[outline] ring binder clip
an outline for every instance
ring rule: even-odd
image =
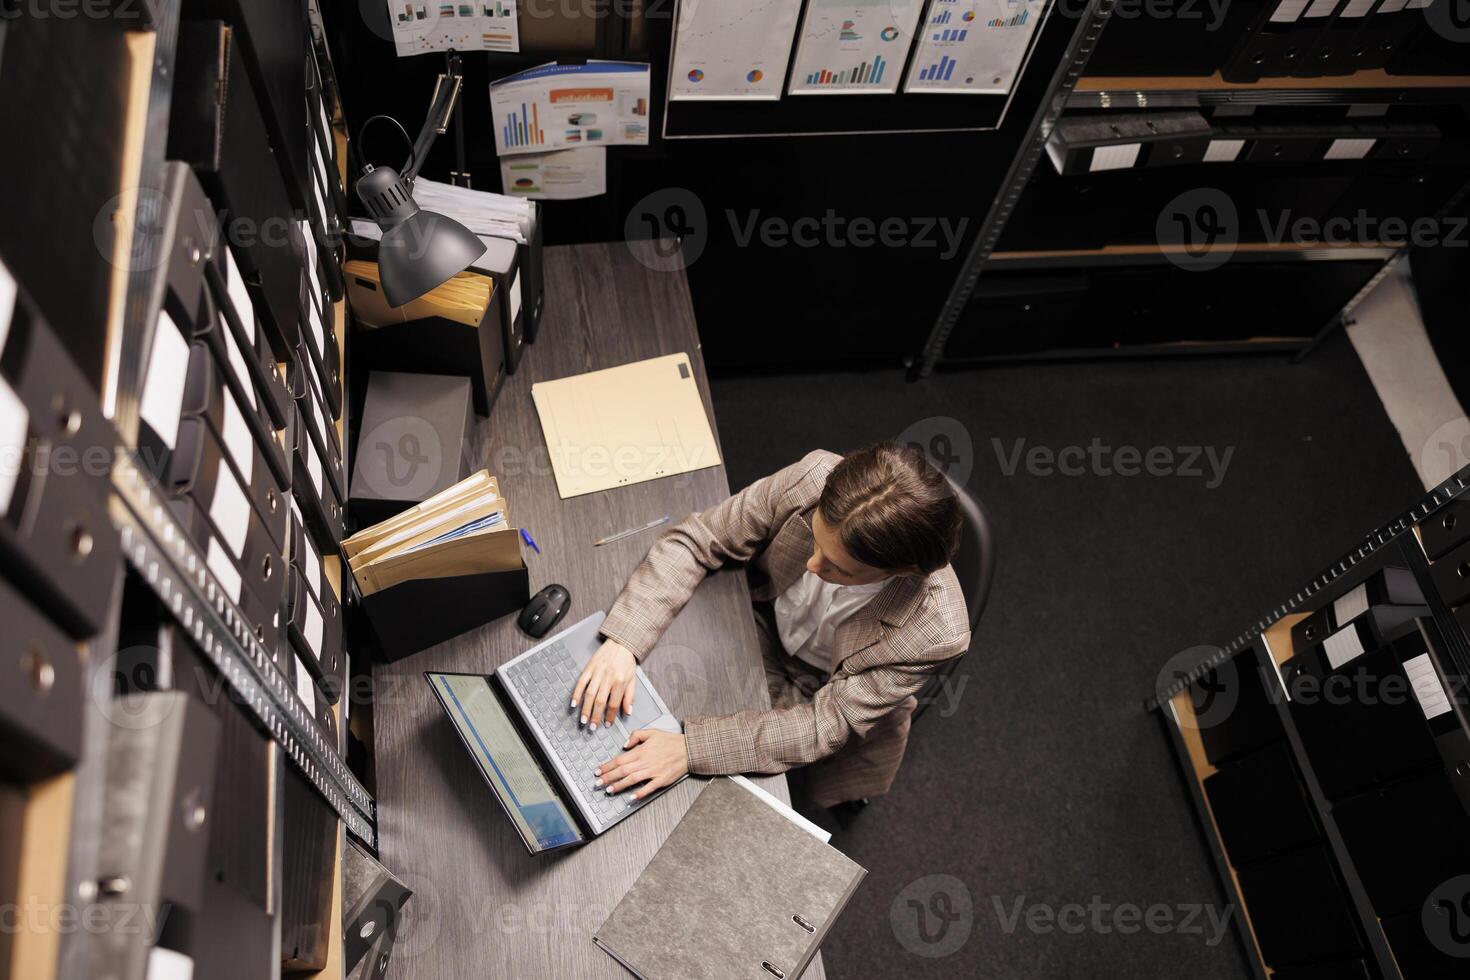
[[[792,918],[795,923],[809,933],[814,934],[815,932],[815,927],[800,915],[793,915]]]
[[[762,968],[768,972],[779,980],[785,980],[786,974],[766,961],[762,961]]]

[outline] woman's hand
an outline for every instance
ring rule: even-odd
[[[597,785],[605,788],[609,794],[615,794],[630,786],[640,783],[645,784],[630,795],[632,799],[644,798],[662,788],[672,784],[688,772],[688,758],[685,736],[654,729],[643,729],[634,733],[625,745],[626,751],[596,769]]]
[[[570,702],[573,708],[581,708],[581,723],[595,729],[600,721],[610,726],[615,722],[620,707],[625,714],[631,713],[635,698],[637,661],[632,652],[611,639],[604,641],[577,679]]]

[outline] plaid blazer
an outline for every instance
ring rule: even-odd
[[[833,672],[810,702],[770,710],[745,710],[726,716],[684,718],[690,771],[697,774],[777,773],[833,755],[854,736],[862,737],[884,716],[904,704],[945,661],[965,653],[971,636],[963,595],[951,566],[924,577],[897,577],[835,630]],[[758,599],[772,599],[786,590],[803,572],[814,547],[810,521],[828,475],[842,457],[819,449],[702,513],[692,514],[659,537],[614,603],[602,627],[603,635],[627,647],[641,663],[705,576],[730,561],[748,561]]]

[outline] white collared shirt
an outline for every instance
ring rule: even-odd
[[[888,584],[887,580],[865,585],[839,585],[825,581],[808,570],[774,601],[775,619],[782,645],[786,652],[827,673],[832,669],[833,644],[836,628],[855,613]]]

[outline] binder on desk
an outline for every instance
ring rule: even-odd
[[[711,980],[735,977],[799,978],[867,872],[816,836],[788,808],[734,780],[718,777],[705,788],[592,940],[641,980]]]
[[[533,385],[531,393],[539,415],[561,499],[721,465],[720,454],[688,355],[679,353]]]

